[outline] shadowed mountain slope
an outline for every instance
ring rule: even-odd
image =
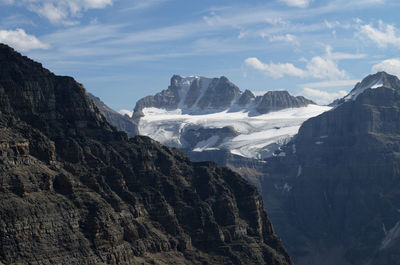
[[[82,86],[69,77],[56,76],[37,63],[17,53],[5,45],[0,45],[0,242],[0,263],[9,264],[292,264],[279,239],[275,234],[263,208],[261,197],[254,188],[235,173],[211,163],[192,163],[178,150],[165,147],[145,137],[128,138],[125,133],[116,131],[105,119],[89,98]]]
[[[287,156],[267,159],[262,184],[263,198],[272,219],[294,258],[295,264],[354,264],[358,265],[371,264],[387,265],[392,264],[400,264],[400,151],[400,82],[397,77],[381,72],[369,76],[356,85],[354,89],[331,110],[304,122],[295,138],[281,149]]]

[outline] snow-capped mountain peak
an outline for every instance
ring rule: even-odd
[[[174,75],[168,88],[153,96],[146,97],[138,101],[134,109],[135,114],[139,116],[143,115],[142,109],[152,107],[168,110],[173,110],[180,109],[183,113],[200,115],[201,114],[217,113],[223,111],[240,111],[253,112],[257,115],[292,107],[301,107],[315,103],[303,97],[296,97],[292,96],[286,91],[271,91],[266,93],[262,96],[256,96],[248,90],[242,92],[238,87],[223,76],[219,78],[210,78],[195,76],[182,77],[178,75]]]
[[[371,75],[368,76],[358,83],[356,85],[344,99],[346,101],[352,100],[356,100],[358,96],[365,92],[368,89],[375,89],[380,87],[384,87],[391,88],[396,87],[396,82],[398,82],[398,79],[394,76],[390,75],[385,72],[378,72],[378,73]]]
[[[148,136],[167,145],[177,147],[186,151],[197,152],[215,150],[227,150],[232,154],[250,158],[263,158],[273,155],[274,151],[296,134],[299,127],[303,121],[330,109],[330,107],[319,106],[304,97],[296,97],[291,95],[286,91],[270,91],[261,96],[255,96],[250,90],[242,91],[225,77],[215,78],[209,78],[197,76],[185,76],[173,75],[169,88],[153,96],[145,97],[137,102],[133,116],[137,119],[139,133]]]

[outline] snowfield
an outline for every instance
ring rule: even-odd
[[[220,128],[228,126],[232,127],[239,135],[235,137],[224,138],[221,143],[218,136],[212,136],[207,140],[199,142],[192,151],[200,151],[218,149],[228,149],[231,153],[245,157],[252,158],[264,158],[273,155],[273,152],[297,133],[302,123],[308,119],[331,109],[331,107],[315,105],[308,105],[307,107],[295,108],[291,108],[265,114],[253,116],[248,112],[243,111],[235,112],[223,111],[218,113],[206,114],[183,114],[181,109],[173,110],[170,111],[156,108],[146,108],[142,110],[144,115],[139,122],[139,134],[146,135],[166,145],[181,148],[185,148],[185,143],[182,141],[181,136],[185,128],[196,126],[206,128]]]

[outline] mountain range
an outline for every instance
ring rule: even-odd
[[[220,153],[227,153],[231,155],[259,159],[271,156],[280,145],[286,143],[292,136],[296,134],[302,122],[331,108],[317,105],[313,102],[301,96],[296,97],[292,96],[286,91],[270,91],[261,96],[255,96],[249,89],[243,92],[226,78],[184,77],[175,75],[171,79],[171,83],[169,87],[156,95],[143,98],[136,103],[132,118],[138,126],[138,133],[152,138],[166,145],[176,147],[187,153],[194,160],[200,151],[214,152],[216,157]]]
[[[243,92],[235,85],[223,76],[219,78],[210,78],[195,76],[183,77],[175,74],[171,79],[170,86],[165,90],[153,96],[149,96],[139,100],[134,109],[134,116],[140,116],[144,108],[154,108],[170,110],[180,109],[185,114],[191,114],[196,115],[206,113],[214,113],[228,110],[229,112],[240,111],[254,112],[254,115],[258,115],[287,108],[296,107],[301,107],[316,103],[301,96],[296,97],[290,96],[287,91],[270,91],[261,96],[255,96],[251,91],[247,90]]]
[[[181,152],[173,148],[165,147],[145,136],[128,137],[127,133],[118,131],[109,124],[88,96],[83,86],[70,77],[56,76],[40,64],[16,52],[8,46],[0,44],[0,246],[0,264],[277,264],[293,264],[266,215],[261,197],[255,188],[234,172],[210,162],[193,163]]]
[[[136,104],[134,117],[141,132],[169,145],[181,148],[193,159],[200,161],[211,160],[234,169],[253,183],[261,191],[266,209],[294,260],[295,264],[316,264],[333,265],[400,264],[400,187],[398,182],[400,175],[400,111],[400,82],[398,78],[383,72],[368,76],[358,83],[348,95],[327,106],[316,106],[312,102],[301,100],[304,105],[291,104],[296,101],[287,92],[277,91],[268,94],[280,94],[278,103],[262,105],[264,96],[256,98],[250,91],[241,92],[225,78],[213,79],[215,84],[225,83],[227,88],[221,90],[222,98],[229,98],[222,104],[202,104],[185,105],[185,97],[175,91],[180,91],[179,80],[190,80],[201,84],[202,78],[194,77],[186,78],[174,76],[168,89],[154,96],[147,97]],[[237,148],[235,139],[244,141],[242,147]],[[249,133],[248,126],[254,131],[256,126],[258,134]],[[289,128],[294,129],[289,133],[277,133]],[[256,109],[267,109],[261,113]],[[292,100],[283,100],[289,96]],[[198,95],[196,102],[200,102]]]

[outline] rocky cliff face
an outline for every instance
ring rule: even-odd
[[[274,233],[264,211],[262,201],[256,190],[237,174],[211,163],[192,163],[180,151],[162,146],[146,137],[128,138],[126,134],[115,130],[106,120],[88,97],[84,88],[69,77],[56,76],[38,64],[21,55],[4,45],[0,45],[0,245],[0,263],[9,264],[292,264],[278,237]]]
[[[276,111],[288,108],[297,108],[309,105],[310,104],[315,104],[315,103],[301,96],[296,97],[292,96],[286,91],[269,91],[261,97],[255,99],[259,102],[258,103],[256,109],[259,113],[264,114],[272,111]]]
[[[275,157],[267,160],[262,186],[264,201],[271,216],[295,260],[295,264],[399,264],[400,250],[400,215],[398,206],[400,202],[400,113],[400,81],[394,76],[382,72],[369,76],[360,83],[333,109],[307,121],[302,125],[296,138],[281,150],[286,153],[286,157]]]
[[[195,114],[219,112],[224,110],[243,111],[257,111],[257,114],[262,114],[287,108],[297,108],[306,106],[315,103],[303,97],[296,97],[292,96],[286,91],[271,91],[262,96],[255,96],[251,91],[247,90],[243,92],[225,77],[215,78],[209,78],[193,76],[185,77],[174,75],[171,79],[171,83],[168,89],[154,95],[146,97],[138,101],[134,109],[134,117],[140,118],[143,114],[142,109],[151,107],[169,110],[180,109],[185,113]]]
[[[89,98],[93,101],[101,113],[111,125],[115,126],[119,131],[123,131],[127,133],[129,137],[133,137],[137,135],[138,133],[137,125],[134,119],[126,115],[122,115],[109,107],[102,101],[97,97],[93,95],[90,93],[88,93]]]

